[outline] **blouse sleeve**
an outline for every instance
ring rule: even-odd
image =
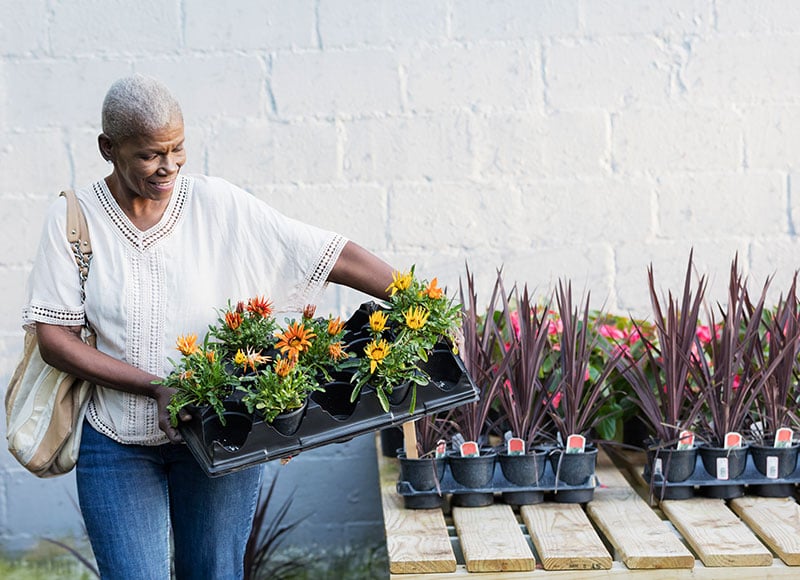
[[[66,201],[60,197],[49,208],[33,267],[28,279],[26,291],[26,302],[23,308],[23,322],[26,327],[35,322],[69,326],[82,326],[84,322],[84,307],[81,300],[78,269],[72,251],[66,238]]]

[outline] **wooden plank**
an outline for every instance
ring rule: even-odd
[[[619,557],[630,569],[657,569],[694,568],[695,558],[669,527],[649,506],[637,493],[605,454],[600,453],[596,472],[600,485],[595,491],[593,500],[586,505],[587,513],[614,547]]]
[[[800,507],[792,498],[772,498],[747,496],[735,499],[730,502],[732,508],[749,526],[787,565],[794,566],[800,565]]]
[[[535,559],[524,537],[511,507],[504,504],[494,504],[490,506],[466,508],[453,506],[452,515],[459,537],[467,569],[471,572],[528,571],[535,569]]]
[[[402,497],[392,488],[381,488],[382,503],[390,572],[399,574],[414,573],[453,572],[456,568],[456,561],[441,509],[411,510],[404,509]]]
[[[761,544],[753,533],[725,504],[723,500],[707,498],[693,498],[685,500],[667,500],[660,503],[662,509],[705,565],[710,567],[731,566],[769,566],[774,562],[771,553]]]
[[[613,559],[598,536],[580,505],[576,504],[542,503],[543,504],[522,506],[520,511],[545,570],[576,570],[611,569]]]
[[[393,575],[392,580],[455,580],[459,579],[482,580],[519,580],[533,578],[544,580],[721,580],[721,569],[705,567],[699,561],[694,569],[677,569],[668,571],[649,569],[630,570],[621,562],[615,561],[610,570],[582,570],[545,572],[537,569],[535,572],[469,573],[464,565],[459,565],[454,573],[446,574]],[[797,569],[786,565],[777,559],[772,567],[744,567],[724,569],[724,580],[797,580]]]

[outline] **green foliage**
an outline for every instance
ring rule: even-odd
[[[310,373],[310,369],[278,355],[275,365],[266,367],[255,376],[249,378],[250,384],[246,387],[240,387],[245,393],[241,401],[247,406],[249,413],[259,411],[267,422],[272,422],[277,415],[302,407],[310,393],[321,388],[315,377]]]

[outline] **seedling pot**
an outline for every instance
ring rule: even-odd
[[[549,457],[553,470],[556,474],[558,480],[568,484],[576,486],[586,484],[595,472],[598,451],[596,448],[587,446],[586,450],[582,453],[567,453],[561,448],[552,450]]]
[[[772,479],[785,479],[793,474],[797,466],[798,452],[800,448],[800,444],[796,444],[789,447],[779,448],[771,446],[750,445],[750,454],[754,465],[760,474]],[[750,490],[755,494],[764,497],[789,497],[794,495],[795,485],[791,483],[772,483],[774,484],[754,485],[750,486]],[[777,460],[777,473],[772,473],[770,467]]]
[[[298,430],[303,419],[308,403],[308,398],[300,408],[279,414],[274,418],[271,424],[274,429],[284,436],[291,436]]]
[[[730,483],[723,483],[702,487],[701,492],[708,497],[723,499],[731,499],[744,495],[744,486],[735,482],[736,478],[740,477],[743,473],[747,463],[748,449],[747,445],[737,448],[727,449],[703,445],[698,450],[704,467],[708,474],[722,482],[734,480]],[[722,458],[728,458],[728,480],[721,479],[718,470],[718,461]]]
[[[411,459],[406,457],[404,452],[398,453],[398,457],[400,464],[400,478],[408,483],[417,491],[429,491],[435,489],[437,484],[441,482],[444,476],[447,459],[446,457],[436,458],[425,458]]]

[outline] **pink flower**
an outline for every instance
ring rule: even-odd
[[[699,325],[696,330],[696,335],[702,344],[708,344],[711,342],[712,338],[710,327],[706,325]]]
[[[740,387],[741,380],[741,376],[737,374],[737,375],[734,376],[733,381],[732,387],[734,391]]]
[[[559,319],[548,319],[548,334],[552,336],[553,335],[562,333],[563,329],[563,322]]]
[[[610,324],[606,324],[598,327],[597,329],[599,334],[607,338],[615,340],[621,340],[626,338],[625,333],[621,330]]]
[[[519,315],[517,311],[513,311],[510,316],[511,324],[516,338],[519,338],[520,332]]]
[[[642,339],[641,333],[635,327],[630,333],[627,338],[629,344],[633,344],[638,341]]]
[[[553,408],[558,409],[562,396],[562,392],[559,391],[552,399],[552,402]]]

